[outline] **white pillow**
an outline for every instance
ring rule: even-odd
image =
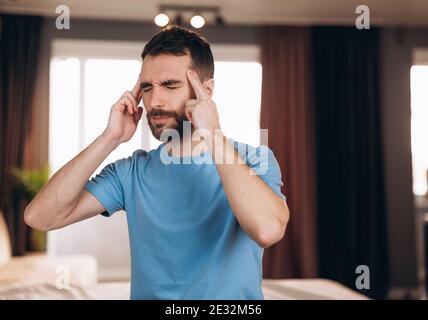
[[[11,247],[8,229],[2,213],[0,210],[0,268],[3,264],[4,265],[7,263],[11,260]]]

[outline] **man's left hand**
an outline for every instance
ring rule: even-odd
[[[195,128],[196,129],[206,129],[213,133],[220,128],[219,117],[216,105],[214,101],[212,100],[208,91],[202,84],[198,75],[195,71],[190,69],[186,72],[189,81],[193,88],[195,93],[196,99],[191,99],[186,102],[185,109],[186,116]]]

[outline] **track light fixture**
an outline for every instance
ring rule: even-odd
[[[219,7],[211,6],[192,6],[170,5],[159,5],[159,12],[155,18],[155,22],[159,27],[163,27],[167,25],[170,21],[177,25],[182,25],[188,23],[194,28],[202,28],[206,24],[210,24],[225,25],[224,20],[220,13]]]

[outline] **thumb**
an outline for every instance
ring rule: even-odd
[[[186,102],[184,112],[185,110],[185,114],[188,119],[188,121],[192,123],[193,125],[193,121],[192,112],[194,107],[197,102],[197,100],[195,99],[191,99]]]
[[[185,114],[189,122],[193,124],[192,118],[192,114],[190,108],[186,108],[185,110]]]
[[[136,123],[140,120],[143,113],[143,109],[142,107],[138,107],[137,113],[136,111],[133,116],[134,116],[134,120]]]

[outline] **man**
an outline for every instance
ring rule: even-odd
[[[284,197],[281,193],[281,173],[272,152],[267,147],[253,148],[227,139],[221,129],[215,104],[211,99],[214,87],[214,62],[209,44],[202,37],[191,31],[177,27],[168,27],[153,37],[145,47],[142,54],[143,64],[137,83],[131,92],[127,91],[111,109],[107,127],[97,139],[56,173],[25,210],[25,222],[36,229],[52,230],[101,214],[108,216],[119,210],[126,210],[130,238],[132,263],[131,299],[264,299],[261,287],[263,249],[280,240],[284,235],[289,213]],[[132,138],[144,110],[138,106],[141,98],[147,111],[147,120],[154,136],[161,140],[164,133],[176,130],[179,140],[170,136],[154,151],[137,150],[131,156],[108,165],[93,180],[87,181],[102,161],[118,146]],[[190,160],[190,164],[164,161],[168,158],[175,160]],[[191,138],[198,130],[204,132],[203,139]],[[262,153],[267,154],[265,166],[259,160]],[[114,239],[106,239],[106,246]],[[186,125],[192,129],[186,133]]]

